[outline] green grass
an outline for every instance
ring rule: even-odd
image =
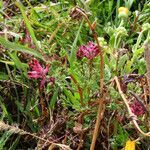
[[[145,144],[146,137],[137,132],[133,125],[131,125],[127,110],[123,101],[116,87],[114,77],[117,76],[121,85],[122,90],[130,104],[137,100],[130,92],[134,92],[141,100],[148,112],[150,107],[148,92],[148,87],[146,79],[146,74],[148,66],[146,68],[146,61],[144,57],[145,49],[144,45],[150,41],[150,26],[149,22],[150,8],[150,2],[146,0],[141,1],[139,0],[104,0],[100,1],[94,0],[67,0],[45,1],[25,0],[21,2],[5,1],[1,0],[0,3],[0,63],[0,117],[1,121],[13,127],[17,127],[28,133],[23,135],[18,132],[11,132],[10,128],[6,130],[0,125],[0,149],[7,149],[11,150],[20,149],[34,149],[38,147],[42,149],[50,149],[54,146],[56,148],[66,146],[66,148],[75,149],[90,149],[96,118],[98,107],[98,101],[101,96],[99,83],[100,73],[100,59],[99,55],[91,60],[85,58],[77,58],[76,54],[80,46],[85,45],[90,41],[96,42],[85,18],[79,13],[73,13],[79,16],[75,20],[71,15],[72,8],[75,7],[75,3],[86,13],[91,23],[96,22],[96,26],[95,30],[103,53],[104,61],[104,94],[106,108],[101,122],[96,144],[97,148],[98,147],[116,150],[124,148],[128,139],[135,140],[139,137],[142,137],[136,144],[137,149],[144,150],[148,148],[149,138]],[[44,69],[48,65],[50,66],[47,74],[38,79],[29,78],[28,71],[31,71],[29,63],[35,57]],[[137,117],[140,126],[143,131],[148,132],[148,125],[149,115],[146,113]],[[124,18],[119,18],[118,7],[127,7],[130,13]],[[45,86],[40,87],[41,78],[46,78]],[[48,144],[44,144],[44,140],[48,140]],[[56,81],[51,81],[53,76]],[[83,144],[79,142],[83,140]]]

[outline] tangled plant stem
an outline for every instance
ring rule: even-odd
[[[117,85],[118,90],[127,108],[127,110],[131,119],[134,126],[143,136],[147,136],[150,137],[150,132],[146,133],[141,130],[136,120],[137,120],[137,118],[132,112],[127,100],[121,89],[120,83],[119,82],[118,77],[115,77],[114,79]]]
[[[64,144],[55,143],[45,139],[29,132],[23,130],[17,127],[6,124],[2,121],[0,121],[0,131],[7,131],[11,132],[15,134],[25,135],[29,135],[36,139],[40,140],[46,143],[52,144],[63,149],[67,150],[71,150],[70,147]]]
[[[83,17],[84,15],[84,17],[89,25],[90,28],[93,34],[94,40],[96,41],[100,54],[100,93],[101,97],[100,97],[98,110],[96,122],[94,131],[91,145],[90,150],[94,150],[95,149],[95,145],[98,134],[99,126],[100,126],[100,122],[103,117],[103,115],[105,110],[104,99],[104,93],[103,89],[104,85],[104,62],[103,53],[100,46],[98,39],[97,32],[96,34],[94,23],[92,26],[92,24],[88,18],[88,17],[82,10],[77,8],[77,10]]]

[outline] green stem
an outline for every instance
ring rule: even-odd
[[[124,19],[122,19],[120,23],[119,27],[123,26],[124,23]]]

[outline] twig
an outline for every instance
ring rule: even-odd
[[[144,48],[145,52],[144,52],[146,64],[147,70],[146,76],[147,78],[148,86],[149,94],[150,92],[150,60],[149,62],[150,58],[150,44],[148,43],[147,42],[144,46]],[[149,97],[150,99],[150,96]]]
[[[143,136],[147,136],[150,137],[150,132],[146,133],[141,130],[136,120],[137,120],[137,118],[132,112],[129,105],[127,100],[124,94],[121,89],[120,83],[119,82],[118,77],[114,76],[116,77],[114,78],[117,85],[118,90],[127,108],[127,110],[131,119],[132,122],[134,126]]]
[[[83,144],[83,133],[80,134],[80,139],[79,144],[77,150],[80,150],[82,148]]]
[[[63,24],[64,23],[58,23],[58,25],[54,31],[51,35],[48,41],[49,45],[50,44],[52,40],[53,40],[56,35],[58,31],[61,27]]]

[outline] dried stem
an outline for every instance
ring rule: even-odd
[[[69,147],[69,146],[63,144],[55,143],[54,143],[50,141],[40,137],[36,135],[31,133],[18,128],[18,127],[7,125],[9,124],[6,124],[2,121],[0,121],[0,131],[7,131],[11,132],[15,134],[26,135],[24,134],[29,135],[44,142],[55,145],[62,148],[63,149],[67,150],[71,150]]]
[[[137,118],[132,112],[129,105],[127,100],[124,94],[121,89],[120,83],[119,82],[118,77],[116,77],[114,78],[117,85],[118,90],[127,108],[129,115],[134,126],[143,136],[147,136],[150,137],[150,132],[146,133],[141,130],[136,120],[137,120]]]
[[[90,28],[93,34],[94,40],[96,41],[100,54],[100,92],[101,96],[99,100],[99,105],[98,109],[96,122],[94,131],[91,145],[90,150],[94,150],[95,149],[95,145],[98,134],[98,132],[100,124],[101,119],[102,119],[105,108],[104,103],[104,94],[103,90],[104,84],[104,62],[103,53],[102,51],[99,43],[97,34],[95,30],[95,26],[93,25],[92,24],[88,18],[88,17],[82,10],[77,8],[77,11],[80,12],[81,15],[84,16],[84,17],[89,25]]]
[[[80,136],[80,140],[77,150],[80,150],[82,148],[83,144],[83,133],[81,133]]]
[[[146,43],[144,47],[145,53],[144,52],[145,58],[147,69],[147,74],[146,75],[149,89],[149,94],[150,92],[150,44],[148,43]]]
[[[49,45],[50,44],[52,40],[53,40],[56,35],[58,31],[61,27],[63,25],[62,21],[61,23],[58,23],[58,25],[54,31],[51,35],[48,41]]]

